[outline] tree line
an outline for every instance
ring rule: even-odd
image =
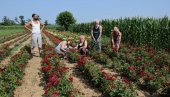
[[[1,26],[5,26],[18,25],[26,25],[24,24],[28,22],[32,20],[30,19],[25,19],[25,17],[21,15],[21,16],[16,17],[13,19],[8,18],[10,17],[5,16],[3,17],[0,23]],[[48,25],[49,24],[47,20],[45,20],[45,25]],[[40,19],[41,21],[41,18]]]

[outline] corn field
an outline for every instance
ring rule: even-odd
[[[159,18],[145,18],[141,17],[125,18],[116,19],[112,20],[108,20],[106,19],[101,21],[100,23],[103,27],[103,35],[110,37],[110,30],[115,26],[119,27],[119,28],[122,33],[122,41],[125,43],[134,44],[132,45],[139,46],[146,46],[152,47],[156,49],[170,49],[170,21],[168,17],[166,15],[165,17]],[[72,32],[82,33],[86,33],[89,34],[93,23],[81,23],[73,25],[72,25],[69,30]]]

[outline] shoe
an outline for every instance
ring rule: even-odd
[[[31,54],[35,53],[34,52],[34,49],[31,49]]]
[[[42,52],[42,50],[39,50],[40,55]]]
[[[40,55],[42,53],[42,49],[41,48],[38,48],[39,50]]]
[[[66,55],[65,57],[64,55],[64,59],[67,59]]]

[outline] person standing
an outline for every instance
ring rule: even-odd
[[[34,13],[33,15],[32,13],[32,18],[34,19],[24,25],[24,28],[32,33],[32,38],[31,49],[31,53],[32,53],[35,47],[36,42],[38,44],[39,52],[40,53],[41,53],[42,45],[42,35],[41,35],[43,30],[45,26],[43,22],[42,24],[39,20],[39,16],[38,15]],[[30,25],[32,28],[31,30],[29,27]]]
[[[97,20],[96,19],[94,26],[93,25],[91,31],[92,43],[92,47],[91,47],[93,50],[94,46],[96,46],[97,44],[98,50],[97,48],[98,53],[101,53],[101,39],[102,31],[102,27],[103,26],[99,25],[99,21]]]

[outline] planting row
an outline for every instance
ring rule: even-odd
[[[68,60],[71,62],[77,62],[78,64],[77,66],[83,74],[85,78],[89,79],[89,82],[93,82],[90,84],[94,84],[95,87],[100,88],[100,89],[103,93],[103,94],[108,96],[111,97],[115,96],[128,97],[135,97],[135,86],[127,80],[125,79],[121,80],[123,79],[117,79],[115,76],[102,71],[104,69],[102,68],[100,69],[96,64],[95,66],[94,62],[87,59],[81,58],[80,59],[79,54],[73,51],[68,54]],[[51,66],[54,66],[52,65],[45,67],[44,69],[51,68]]]
[[[16,47],[15,46],[17,46],[17,45],[14,45],[12,48],[10,48],[11,45],[18,42],[19,40],[21,40],[20,43],[21,43],[27,39],[28,39],[29,36],[28,36],[28,34],[24,35],[22,37],[16,39],[17,40],[11,41],[10,43],[7,44],[5,44],[4,45],[0,47],[2,49],[0,50],[0,61],[1,61],[7,57],[11,54],[11,50]],[[24,38],[24,39],[23,39]],[[23,39],[23,40],[22,39]]]
[[[113,65],[112,67],[124,76],[125,76],[134,81],[138,81],[136,82],[140,85],[143,85],[148,91],[152,92],[163,93],[165,88],[169,87],[167,86],[168,82],[169,84],[168,79],[170,75],[169,72],[170,72],[168,59],[168,56],[163,54],[158,54],[160,53],[153,51],[155,50],[150,50],[150,48],[146,49],[138,48],[131,48],[124,46],[122,46],[120,50],[120,53],[116,54],[112,54],[111,55],[112,51],[109,47],[105,47],[107,48],[103,51],[113,60]]]
[[[92,61],[82,57],[81,59],[81,56],[77,62],[78,65],[77,66],[82,73],[84,77],[88,79],[90,83],[91,81],[92,83],[92,84],[103,92],[103,94],[107,96],[108,97],[134,97],[136,96],[135,89],[136,89],[134,84],[129,82],[127,79],[119,79],[115,77],[117,76],[113,75],[112,75],[103,71],[104,69],[105,68],[100,68]]]
[[[22,79],[24,74],[24,70],[28,61],[31,57],[29,53],[29,48],[30,47],[26,46],[25,47],[21,49],[19,53],[11,57],[11,58],[7,66],[8,67],[0,68],[0,93],[1,97],[11,97],[13,96],[13,92],[16,88],[18,86],[22,84]]]
[[[66,76],[69,69],[69,68],[65,66],[66,65],[61,62],[59,56],[55,54],[54,50],[55,49],[49,46],[45,45],[42,47],[44,47],[42,55],[42,59],[43,59],[41,63],[42,63],[42,70],[44,73],[44,78],[46,82],[45,90],[45,94],[48,96],[53,97],[79,97],[81,96],[79,91],[74,88],[72,84],[73,79],[72,76]]]
[[[128,45],[122,44],[120,51],[116,54],[112,52],[111,46],[103,46],[103,53],[99,54],[93,51],[89,52],[89,54],[94,60],[95,61],[106,66],[107,67],[111,67],[120,73],[124,76],[133,81],[137,82],[137,84],[142,85],[150,92],[155,92],[163,94],[165,93],[168,94],[167,91],[168,88],[169,90],[169,84],[170,82],[168,81],[170,69],[169,54],[168,54],[164,51],[157,51],[151,48],[147,48],[133,47]],[[68,58],[71,62],[75,62],[78,60],[77,56],[79,55],[75,52],[70,52],[72,53],[68,53]],[[71,35],[75,39],[79,38],[78,37],[72,33],[67,33],[67,34],[63,32],[64,34],[51,33],[62,39],[65,38],[67,35]],[[105,41],[108,41],[108,39],[105,39]]]
[[[23,35],[26,33],[15,33],[15,34],[8,36],[4,36],[0,38],[0,43],[3,43],[7,41],[11,41],[10,40]]]

